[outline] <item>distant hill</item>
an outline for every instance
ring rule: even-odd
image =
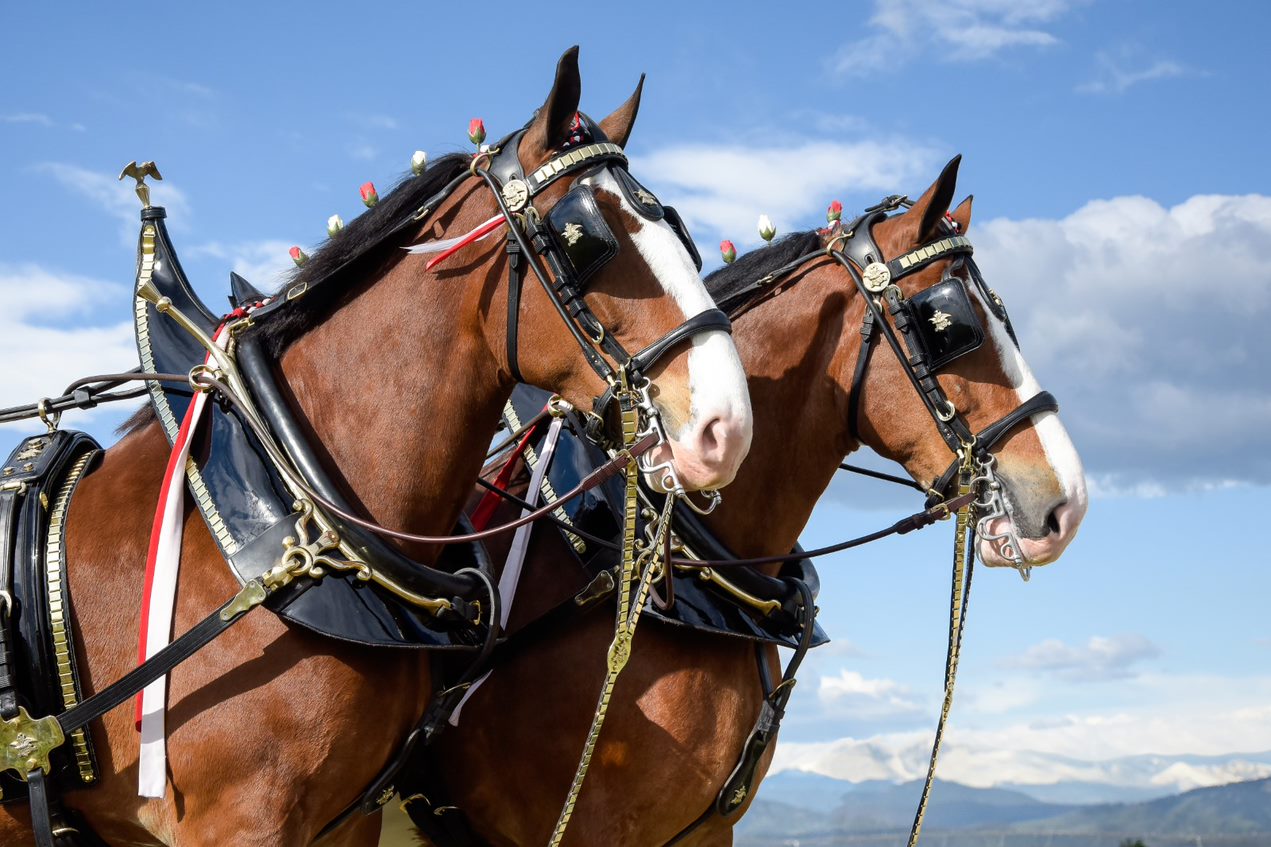
[[[1220,786],[1195,789],[1175,796],[1134,804],[1115,804],[1086,807],[1051,819],[1031,822],[1026,828],[1032,831],[1047,828],[1068,832],[1137,832],[1146,835],[1155,833],[1171,835],[1234,835],[1255,833],[1267,835],[1267,843],[1271,845],[1271,778]]]
[[[1021,792],[994,788],[981,789],[938,780],[933,787],[925,825],[929,829],[956,829],[1005,825],[1062,815],[1077,807],[1041,802]],[[922,786],[920,780],[898,785],[887,784],[861,787],[844,796],[834,812],[834,819],[839,830],[856,831],[908,828],[912,822]]]
[[[1006,847],[1104,847],[1117,844],[1122,838],[1142,838],[1153,847],[1201,843],[1235,847],[1268,847],[1271,843],[1271,778],[1198,789],[1144,802],[1078,806],[1043,803],[1019,791],[975,788],[939,781],[933,791],[922,842],[940,847],[975,847],[983,843]],[[764,783],[751,809],[736,829],[738,847],[765,845],[797,845],[804,847],[890,847],[904,844],[921,788],[917,781],[905,784],[867,783],[842,790],[838,781],[803,775],[778,785],[778,795],[802,786],[805,798],[817,796],[820,808],[808,809],[792,803],[767,799]],[[833,805],[823,802],[838,797]]]

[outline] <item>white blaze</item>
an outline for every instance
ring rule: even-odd
[[[715,307],[689,254],[672,228],[664,220],[650,220],[639,214],[628,201],[613,175],[606,169],[582,181],[614,195],[622,207],[639,225],[630,237],[662,287],[677,303],[686,319]],[[683,433],[695,431],[698,422],[718,417],[751,421],[751,406],[744,371],[730,336],[722,331],[714,330],[698,334],[692,339],[688,362],[692,406],[690,420],[683,422]],[[682,433],[668,432],[673,439]]]
[[[1033,416],[1035,430],[1048,460],[1069,502],[1084,512],[1087,504],[1088,497],[1083,467],[1077,452],[1057,414],[1047,412]],[[1005,375],[1015,390],[1021,404],[1041,392],[1041,387],[1001,321],[995,316],[976,285],[970,282],[965,286],[980,302],[986,316],[989,330]]]

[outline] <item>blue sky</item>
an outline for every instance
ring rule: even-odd
[[[436,155],[466,148],[466,122],[480,115],[495,137],[521,124],[545,96],[559,52],[580,42],[586,111],[600,117],[627,97],[641,71],[650,74],[630,151],[638,176],[683,211],[710,263],[722,237],[756,248],[755,218],[767,212],[783,232],[817,226],[830,199],[857,209],[890,192],[921,192],[952,153],[964,153],[959,192],[977,195],[971,233],[982,269],[1010,306],[1029,363],[1063,404],[1062,416],[1085,460],[1096,495],[1082,532],[1065,557],[1024,585],[1010,572],[980,572],[972,604],[962,681],[943,776],[982,784],[1080,773],[1115,782],[1110,768],[1055,769],[1057,755],[1093,761],[1139,754],[1228,756],[1234,763],[1208,771],[1176,767],[1133,777],[1169,788],[1270,771],[1271,720],[1268,552],[1260,533],[1271,498],[1271,385],[1263,363],[1271,356],[1271,172],[1266,165],[1269,6],[1096,0],[872,0],[786,11],[776,4],[643,4],[638,8],[457,6],[433,11],[411,4],[217,4],[214,13],[180,9],[133,14],[104,7],[9,4],[0,10],[0,169],[5,187],[0,226],[0,405],[32,399],[87,371],[127,367],[133,359],[128,297],[135,251],[136,197],[114,178],[128,160],[156,159],[166,179],[156,189],[186,268],[209,300],[219,302],[231,267],[268,288],[292,244],[317,244],[329,214],[357,215],[361,182],[393,183],[417,148]],[[808,662],[785,733],[779,764],[854,777],[912,775],[933,724],[942,673],[948,530],[883,543],[825,565],[821,610],[836,642]],[[866,481],[837,482],[816,513],[805,540],[816,545],[887,522],[913,504]],[[105,436],[118,416],[102,412],[82,424]]]

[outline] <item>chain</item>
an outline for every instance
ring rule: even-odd
[[[967,593],[970,577],[968,565],[973,562],[973,554],[969,556],[972,537],[970,533],[975,503],[971,501],[958,510],[956,515],[948,649],[946,666],[944,695],[926,776],[908,842],[908,847],[916,847],[924,820],[934,780],[939,752],[952,703],[960,654]],[[962,462],[958,477],[958,495],[970,494],[977,482],[976,471],[979,464],[974,458],[973,445],[965,445],[962,450]]]
[[[571,818],[591,762],[617,680],[629,660],[635,631],[648,599],[653,581],[670,562],[661,561],[676,496],[668,494],[648,545],[637,556],[636,539],[636,524],[639,508],[638,482],[640,470],[634,463],[627,465],[623,546],[614,636],[607,653],[607,671],[579,763],[549,843],[550,847],[559,847]],[[624,443],[628,449],[639,436],[639,408],[636,396],[629,388],[624,368],[619,375],[622,390],[618,394]]]

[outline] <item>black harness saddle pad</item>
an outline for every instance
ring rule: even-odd
[[[798,645],[799,626],[790,612],[797,593],[787,579],[767,577],[749,569],[737,568],[722,576],[761,601],[776,601],[782,606],[765,615],[712,582],[681,571],[674,575],[675,602],[665,611],[651,604],[643,614],[670,625],[687,627],[698,631],[748,639],[793,648]],[[579,498],[561,505],[557,517],[583,531],[619,544],[625,484],[619,476]],[[565,427],[546,475],[548,493],[568,491],[608,458],[601,449]],[[535,531],[559,531],[587,574],[594,576],[619,564],[616,551],[590,543],[560,527],[535,527]],[[712,558],[736,558],[702,525],[676,509],[674,531],[701,556]],[[551,394],[526,385],[518,385],[510,401],[514,427],[536,415],[545,405]],[[803,580],[818,589],[820,580],[810,559],[784,567],[782,577]],[[829,638],[817,623],[812,646],[828,642]],[[538,456],[526,455],[527,461],[533,466]]]
[[[187,484],[211,534],[238,581],[246,582],[279,562],[284,537],[296,534],[294,499],[253,434],[234,413],[212,402],[201,425],[206,445],[205,458],[187,467]],[[445,648],[471,646],[471,634],[441,626],[427,612],[351,575],[330,574],[279,613],[285,620],[330,637],[373,646]],[[160,206],[143,210],[138,273],[139,283],[147,281],[210,336],[221,321],[198,299],[180,265],[164,225],[165,212]],[[195,338],[142,298],[134,297],[136,340],[144,371],[184,373],[205,361],[205,351]],[[150,401],[170,443],[174,440],[194,394],[188,386],[150,383]],[[469,548],[452,545],[446,555],[460,559],[450,567],[466,566],[476,554]]]
[[[58,431],[22,440],[0,472],[0,588],[11,591],[13,612],[8,629],[0,635],[10,648],[10,684],[14,684],[17,704],[36,717],[55,715],[79,703],[82,696],[74,644],[74,625],[66,566],[65,530],[67,513],[75,487],[91,471],[100,452],[99,445],[87,434],[71,431]],[[88,727],[74,731],[52,755],[52,777],[62,789],[89,786],[96,780],[97,767]],[[0,775],[0,800],[8,802],[26,799],[26,783],[7,771]],[[7,685],[0,681],[0,700]]]

